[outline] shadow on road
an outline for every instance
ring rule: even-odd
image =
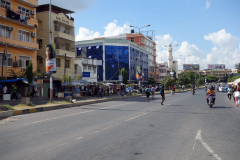
[[[234,108],[232,107],[228,107],[218,106],[214,106],[211,108],[216,109],[225,109]]]

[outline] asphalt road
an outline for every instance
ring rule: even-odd
[[[136,160],[222,160],[240,160],[240,106],[238,109],[233,101],[228,101],[226,93],[217,93],[216,105],[211,109],[206,105],[205,90],[197,90],[194,96],[190,92],[178,93],[175,95],[166,95],[166,100],[163,106],[159,104],[161,100],[159,95],[153,100],[146,102],[146,97],[142,97],[102,103],[70,108],[16,116],[0,121],[0,159],[3,160]]]

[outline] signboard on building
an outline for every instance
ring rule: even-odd
[[[123,76],[121,75],[117,76],[119,77],[119,81],[123,81]]]
[[[46,73],[49,74],[56,73],[56,59],[55,48],[55,44],[50,44],[46,45]]]
[[[183,70],[199,70],[199,64],[183,64]]]
[[[82,72],[82,77],[90,77],[90,72]]]
[[[238,64],[235,64],[235,69],[240,69],[240,63],[236,63]]]
[[[225,64],[209,64],[208,67],[208,69],[225,69]]]

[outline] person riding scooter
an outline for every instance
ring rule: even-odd
[[[209,104],[209,98],[208,100],[209,94],[212,94],[213,98],[213,104],[215,104],[215,90],[214,92],[213,87],[210,87],[207,93],[207,104]]]

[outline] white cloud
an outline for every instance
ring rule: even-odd
[[[173,51],[173,56],[174,60],[178,60],[179,62],[179,67],[180,71],[182,69],[182,65],[184,62],[184,56],[186,57],[185,59],[185,63],[191,63],[200,64],[200,69],[206,69],[208,64],[225,64],[227,69],[233,69],[235,63],[239,63],[240,47],[239,39],[236,37],[226,32],[224,29],[217,32],[211,33],[207,35],[204,35],[204,39],[212,42],[213,43],[213,47],[210,53],[204,53],[197,45],[191,44],[190,44],[186,41],[182,42],[179,48],[174,48]],[[161,56],[162,56],[164,61],[166,61],[168,56],[168,53],[167,48],[162,47],[158,46],[157,53],[158,57],[157,60],[159,61]],[[174,40],[173,39],[170,35],[166,35],[162,36],[156,36],[156,43],[160,44],[167,43],[168,43]]]
[[[207,10],[210,6],[210,1],[208,0],[206,2],[206,8]]]
[[[119,35],[121,33],[129,32],[130,28],[128,24],[126,23],[122,26],[118,26],[117,24],[117,20],[113,20],[115,21],[108,23],[106,27],[104,27],[105,31],[104,30],[104,35],[102,35],[98,32],[91,31],[88,29],[81,27],[79,29],[78,35],[76,37],[76,41],[85,40],[86,40],[102,37],[106,37]]]
[[[163,36],[156,36],[156,41],[157,47],[156,45],[157,49],[156,47],[157,51],[157,61],[162,61],[160,60],[167,61],[168,53],[168,52],[164,46],[169,44],[169,43],[173,41],[173,38],[168,34],[167,34]]]
[[[53,5],[61,7],[65,9],[71,10],[76,12],[77,11],[84,10],[89,8],[97,2],[97,0],[67,0],[67,2],[64,0],[52,0],[51,2]],[[40,0],[38,4],[40,5],[45,4],[49,4],[49,0]]]

